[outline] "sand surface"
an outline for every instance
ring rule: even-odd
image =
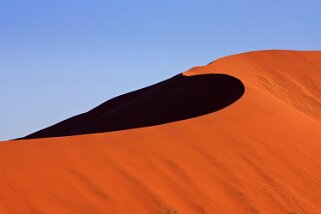
[[[0,144],[0,213],[32,213],[60,213],[165,213],[165,209],[170,207],[177,210],[178,214],[197,213],[265,213],[269,214],[310,213],[321,214],[321,51],[257,51],[221,58],[207,65],[193,68],[182,74],[188,76],[207,74],[226,74],[241,80],[245,87],[245,92],[242,97],[232,104],[215,112],[190,119],[154,126],[95,134],[2,142]]]

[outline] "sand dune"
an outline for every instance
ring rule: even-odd
[[[153,123],[131,126],[129,130],[63,137],[43,138],[4,142],[0,144],[0,213],[165,213],[165,209],[170,207],[182,213],[321,213],[321,51],[257,51],[230,56],[219,59],[206,66],[195,67],[181,75],[189,77],[200,76],[207,74],[226,74],[239,80],[245,85],[245,93],[227,104],[209,112],[201,111],[197,114],[164,121],[157,126]]]

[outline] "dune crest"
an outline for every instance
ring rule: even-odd
[[[190,119],[154,126],[111,132],[64,137],[22,140],[0,143],[0,213],[162,213],[170,207],[181,213],[268,213],[321,213],[321,134],[320,109],[321,51],[256,51],[221,58],[205,66],[195,67],[183,74],[187,76],[211,74],[225,74],[239,79],[245,85],[246,90],[242,97],[227,107],[215,112]]]
[[[321,121],[321,103],[320,96],[321,92],[320,51],[289,51],[271,50],[269,51],[258,51],[245,53],[219,59],[211,63],[207,66],[196,67],[184,73],[184,74],[189,76],[196,75],[199,73],[213,73],[212,70],[221,70],[221,72],[229,74],[241,79],[243,81],[250,81],[249,85],[255,85],[261,88],[263,87],[271,94],[277,98],[289,104],[300,111],[320,121]]]
[[[169,79],[154,85],[132,92],[119,96],[108,101],[85,113],[73,117],[24,137],[23,139],[53,137],[67,136],[94,133],[114,131],[158,125],[192,118],[217,111],[224,108],[238,100],[244,94],[244,86],[241,81],[231,76],[223,74],[205,74],[191,76],[177,75]]]

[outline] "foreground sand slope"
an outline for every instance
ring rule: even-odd
[[[241,80],[245,86],[245,94],[235,103],[219,111],[191,119],[157,126],[105,133],[53,138],[4,142],[0,144],[0,213],[163,213],[165,208],[171,207],[182,213],[321,213],[321,51],[309,52],[285,51],[257,51],[222,58],[206,66],[196,67],[183,74],[188,76],[209,73],[219,73],[228,74]]]

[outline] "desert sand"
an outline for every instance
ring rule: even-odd
[[[198,213],[264,213],[271,214],[286,213],[321,213],[321,51],[288,51],[271,50],[244,53],[221,58],[205,66],[194,67],[180,75],[187,77],[223,74],[240,80],[246,89],[227,103],[216,108],[198,110],[198,113],[188,112],[181,117],[143,124],[136,123],[121,127],[81,132],[61,132],[49,138],[26,139],[10,141],[0,143],[0,213],[53,213],[166,213],[166,209],[177,210],[177,214]],[[175,99],[166,100],[168,108],[164,115],[174,109]],[[132,106],[122,103],[123,113]],[[149,109],[150,114],[156,113]],[[152,109],[150,103],[145,103]]]

